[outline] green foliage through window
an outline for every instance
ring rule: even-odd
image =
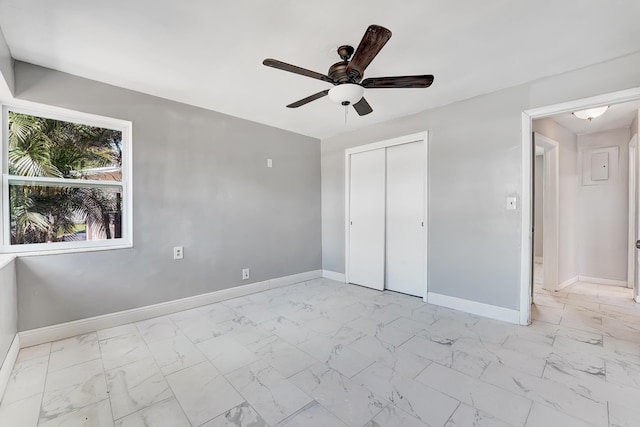
[[[122,135],[121,131],[34,116],[9,111],[9,137],[8,156],[10,220],[11,244],[17,244],[122,238],[122,190],[120,186],[110,186],[109,182],[122,182]],[[66,179],[104,181],[106,185],[83,185],[75,181],[64,184]],[[38,178],[54,178],[56,183],[39,182]],[[32,182],[21,182],[15,177],[33,177]]]

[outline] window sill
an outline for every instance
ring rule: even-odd
[[[76,248],[53,249],[49,250],[43,249],[35,251],[13,252],[8,251],[0,254],[0,269],[5,257],[10,257],[10,260],[4,261],[8,263],[12,259],[19,257],[25,257],[49,255],[53,255],[77,253],[82,253],[126,249],[134,248],[132,243],[117,245]]]

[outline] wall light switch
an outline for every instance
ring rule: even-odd
[[[516,197],[507,197],[506,200],[506,209],[509,210],[514,210],[517,208],[516,201]]]
[[[272,168],[273,166],[273,164],[272,159],[268,158],[270,159],[267,159],[267,166],[268,168]]]

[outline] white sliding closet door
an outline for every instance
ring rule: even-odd
[[[385,149],[378,149],[350,155],[350,214],[349,231],[350,235],[349,256],[349,282],[380,290],[384,290],[385,244]]]
[[[425,145],[423,141],[387,147],[386,214],[386,289],[417,296],[424,296],[425,290],[424,278],[425,252],[424,236],[425,206],[424,200],[425,190]]]

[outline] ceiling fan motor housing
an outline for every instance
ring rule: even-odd
[[[337,84],[350,82],[349,76],[347,72],[347,67],[349,63],[348,61],[342,61],[332,65],[329,69],[328,76]]]

